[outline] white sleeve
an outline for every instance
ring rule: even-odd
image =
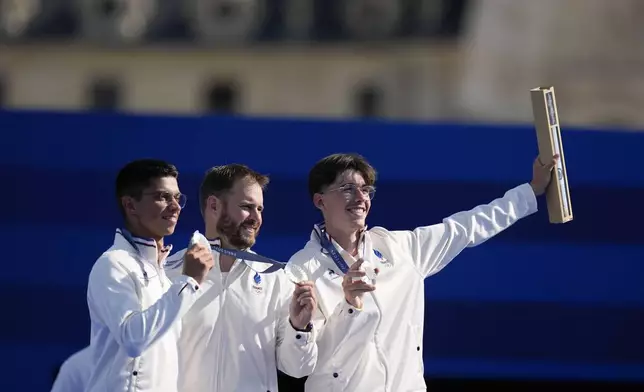
[[[54,382],[51,392],[84,392],[84,386],[79,383],[79,380],[73,372],[73,370],[68,369],[67,362],[64,362],[61,366],[60,370]]]
[[[294,328],[290,322],[290,303],[295,285],[286,279],[282,279],[281,296],[282,300],[278,316],[277,329],[276,352],[278,369],[292,377],[299,378],[305,377],[311,374],[314,370],[317,363],[318,353],[316,338],[316,331],[314,326],[307,331],[299,331]]]
[[[91,365],[86,362],[90,359],[88,347],[75,353],[65,360],[62,365],[52,387],[51,392],[85,392],[86,381],[89,377],[91,370]]]
[[[134,280],[136,276],[131,276],[127,270],[121,263],[104,256],[98,260],[90,274],[88,285],[88,293],[87,297],[90,316],[93,322],[97,322],[107,327],[118,343],[130,357],[137,357],[182,318],[198,297],[199,286],[195,280],[183,275],[173,279],[172,284],[166,293],[155,303],[146,309],[141,309],[140,301],[137,295]]]
[[[403,251],[410,254],[418,270],[424,279],[440,271],[456,256],[466,248],[479,245],[509,227],[520,219],[537,211],[537,203],[535,195],[530,185],[526,183],[510,190],[501,198],[495,200],[488,204],[478,206],[471,210],[457,213],[444,219],[442,223],[418,228],[412,231],[387,231],[381,228],[372,229],[373,233],[386,237],[390,234]]]

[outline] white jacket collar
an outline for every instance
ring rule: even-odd
[[[373,254],[373,247],[370,235],[366,226],[361,233],[358,246],[359,252],[359,257],[355,258],[352,256],[337,243],[328,233],[324,233],[331,241],[331,242],[336,249],[345,260],[349,266],[360,257],[367,261],[371,259]],[[327,251],[323,248],[318,237],[317,229],[313,228],[309,242],[304,246],[307,248],[314,248],[317,250],[316,257],[320,262],[325,264],[337,274],[343,274],[336,265],[332,258],[328,255]]]
[[[211,246],[221,246],[221,239],[219,238],[215,238],[217,239],[209,240],[208,241]]]
[[[127,250],[140,256],[142,260],[150,263],[156,265],[159,259],[164,260],[166,259],[172,249],[172,245],[167,245],[162,249],[158,251],[156,243],[153,239],[133,236],[127,229],[117,228],[114,241],[114,246],[120,249]],[[163,253],[159,258],[159,252]]]
[[[320,243],[317,232],[316,228],[315,226],[311,233],[310,237],[310,241],[316,243],[320,246]],[[361,232],[360,234],[359,247],[366,239],[366,238],[368,231],[368,226],[365,226]],[[325,230],[325,235],[329,238],[334,246],[340,251],[344,251],[344,250]]]

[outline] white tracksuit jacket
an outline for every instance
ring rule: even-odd
[[[253,269],[249,268],[245,261],[236,260],[228,274],[222,274],[219,264],[219,253],[213,251],[215,263],[203,285],[203,293],[182,321],[182,331],[179,340],[180,373],[179,382],[179,392],[278,392],[277,369],[296,378],[307,376],[313,371],[317,361],[317,346],[315,342],[315,329],[308,333],[296,331],[289,322],[289,306],[294,287],[282,270],[266,274],[254,272],[266,270],[271,264],[249,262]],[[176,276],[181,272],[184,249],[169,257],[165,267],[169,277]]]
[[[398,392],[425,391],[422,346],[425,308],[424,279],[440,271],[465,248],[479,245],[523,218],[537,211],[537,202],[530,184],[524,184],[506,192],[505,196],[490,203],[445,218],[442,223],[418,228],[412,231],[390,231],[378,226],[364,232],[364,258],[381,270],[376,280],[376,290],[364,296],[363,310],[359,311],[346,304],[341,286],[342,274],[330,257],[323,253],[315,232],[305,247],[288,261],[306,269],[315,282],[325,325],[318,327],[318,362],[314,372],[306,381],[306,392]],[[349,265],[355,261],[352,257],[333,242]],[[345,319],[353,319],[353,323],[347,323]]]
[[[71,355],[71,356],[64,361],[60,368],[60,370],[52,387],[51,392],[85,392],[88,380],[91,374],[92,368],[91,363],[91,354],[90,347],[88,346]]]
[[[177,341],[180,331],[181,319],[199,296],[199,286],[194,279],[182,275],[169,280],[157,260],[157,250],[155,242],[150,239],[134,237],[119,229],[115,236],[114,245],[97,260],[90,272],[87,297],[91,326],[90,347],[93,367],[85,392],[177,392],[178,362]]]

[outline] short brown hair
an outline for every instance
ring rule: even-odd
[[[238,180],[248,178],[260,185],[263,190],[269,184],[269,177],[259,173],[242,164],[229,164],[215,167],[208,170],[205,175],[200,186],[199,199],[200,197],[200,209],[203,216],[205,210],[208,197],[212,195],[219,197],[230,191]]]
[[[119,210],[124,217],[126,216],[121,199],[125,196],[130,196],[137,200],[141,200],[143,190],[151,185],[152,181],[162,178],[169,177],[178,178],[179,172],[175,166],[165,161],[156,159],[140,159],[132,161],[127,164],[118,172],[115,184],[115,192]]]
[[[348,170],[352,170],[360,173],[363,177],[366,185],[374,185],[376,180],[377,175],[376,171],[368,162],[365,158],[358,154],[352,153],[338,153],[327,156],[316,163],[309,173],[308,184],[308,188],[311,199],[316,193],[320,193],[326,187],[332,184],[340,174]]]

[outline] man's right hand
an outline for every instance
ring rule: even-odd
[[[184,256],[183,271],[183,275],[185,275],[193,278],[200,284],[202,284],[210,270],[214,267],[214,259],[210,249],[201,244],[197,243],[190,247],[186,252]]]
[[[360,280],[353,280],[356,279],[360,279],[366,276],[365,272],[360,270],[361,265],[363,264],[364,260],[360,259],[351,266],[349,270],[345,275],[343,279],[342,285],[346,301],[356,308],[361,309],[363,305],[363,301],[362,298],[365,293],[375,291],[375,286]]]

